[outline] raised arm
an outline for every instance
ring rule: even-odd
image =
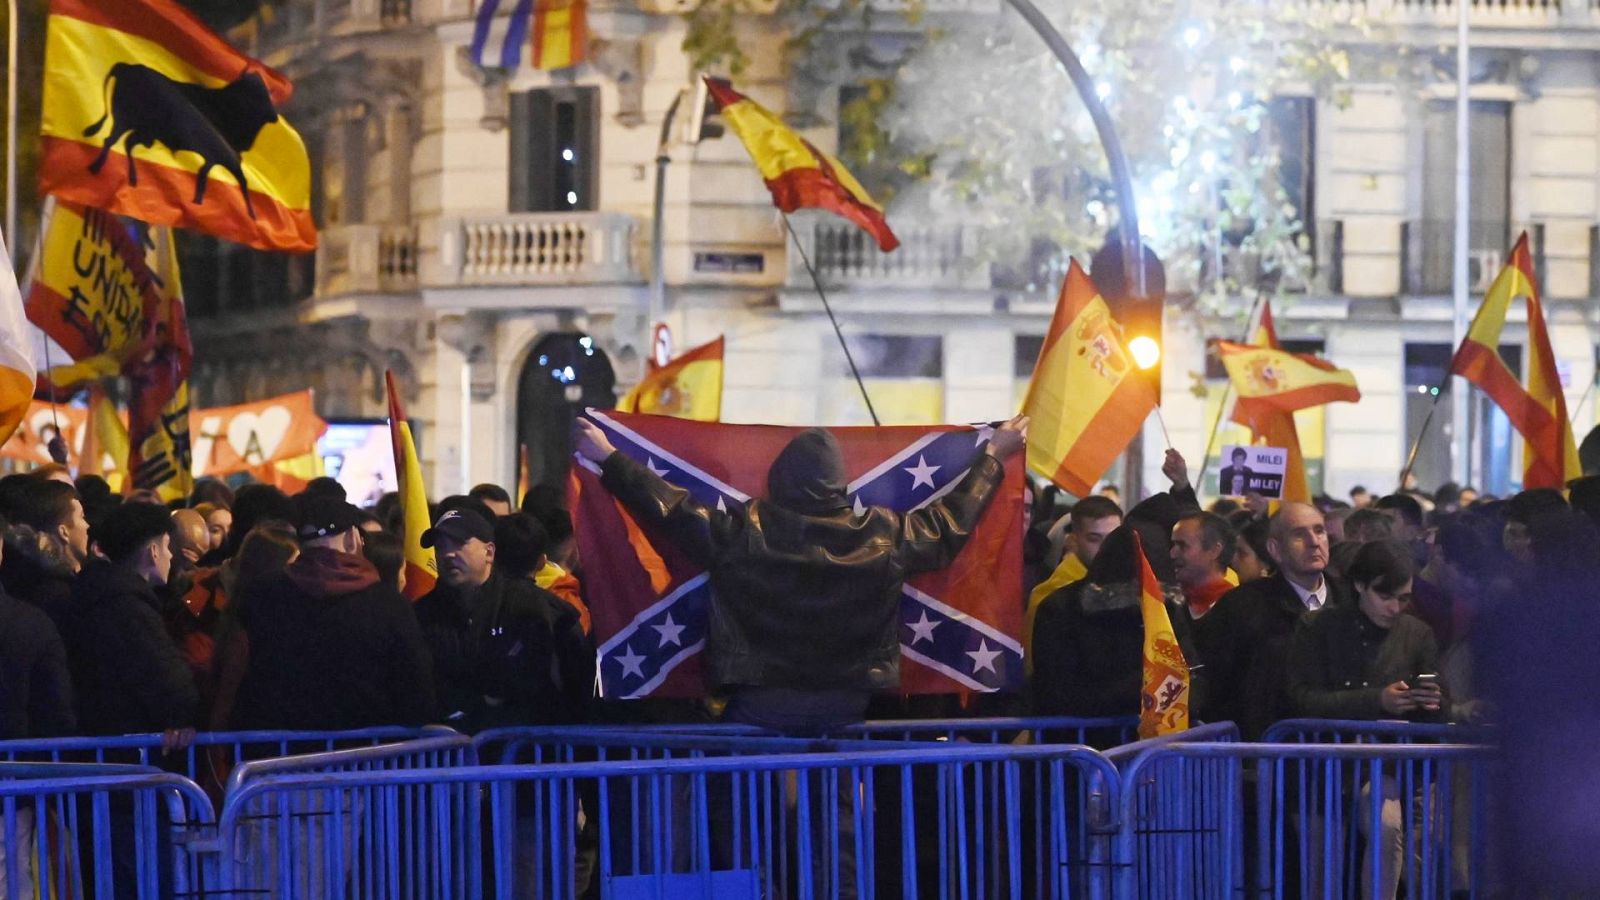
[[[1004,461],[1024,448],[1028,421],[1026,416],[1018,416],[999,428],[963,478],[949,494],[937,501],[903,516],[897,551],[901,563],[911,573],[937,569],[949,564],[962,549],[1004,477]]]
[[[717,546],[736,526],[736,520],[727,513],[698,503],[689,492],[668,483],[658,475],[616,450],[603,431],[587,419],[578,418],[575,428],[575,448],[580,456],[602,467],[602,484],[637,518],[665,529],[676,545],[698,564],[709,564]]]

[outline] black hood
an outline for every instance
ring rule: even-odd
[[[843,460],[838,442],[827,430],[810,427],[788,443],[774,461],[768,473],[768,500],[777,506],[806,515],[824,515],[837,513],[850,507],[845,492],[846,484]]]

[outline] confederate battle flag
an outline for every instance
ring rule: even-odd
[[[602,485],[597,467],[580,458],[573,468],[571,507],[592,611],[602,693],[607,697],[700,696],[707,692],[700,657],[705,644],[711,589],[706,571],[690,562],[666,536],[636,522]],[[1007,463],[1006,478],[967,545],[948,568],[909,579],[900,597],[901,689],[905,694],[1004,690],[1019,686],[1022,674],[1021,620],[1023,464],[1019,455]],[[802,428],[693,422],[674,418],[595,411],[589,415],[618,449],[710,507],[728,510],[762,497],[770,462]],[[905,513],[932,503],[953,489],[994,430],[989,426],[831,428],[842,447],[849,480],[847,494],[858,511],[872,505]]]

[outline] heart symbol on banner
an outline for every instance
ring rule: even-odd
[[[242,412],[234,416],[228,424],[226,435],[229,444],[240,458],[249,464],[257,465],[272,459],[287,433],[292,420],[291,413],[283,406],[271,406],[260,412]]]

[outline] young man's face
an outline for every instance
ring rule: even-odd
[[[1099,552],[1107,536],[1121,525],[1122,519],[1118,516],[1109,516],[1101,518],[1085,520],[1081,522],[1075,520],[1072,524],[1072,529],[1076,553],[1085,566],[1090,565]]]

